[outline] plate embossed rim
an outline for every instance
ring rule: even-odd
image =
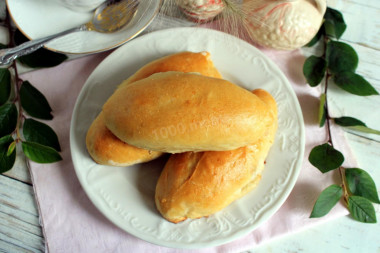
[[[237,239],[257,228],[280,208],[290,193],[299,175],[304,152],[304,130],[303,119],[299,103],[289,82],[277,66],[256,48],[246,42],[221,32],[203,28],[175,28],[155,32],[142,36],[124,45],[104,59],[89,77],[78,97],[74,110],[71,123],[70,136],[71,155],[76,173],[85,191],[93,203],[106,217],[123,230],[139,238],[158,245],[176,248],[194,249],[220,245]],[[209,51],[215,65],[220,71],[224,78],[248,89],[263,88],[270,92],[278,102],[279,126],[274,143],[268,155],[262,178],[256,189],[219,212],[207,218],[188,220],[178,224],[173,224],[163,219],[156,210],[154,204],[154,193],[155,183],[164,164],[165,158],[148,163],[124,168],[98,165],[86,154],[85,137],[88,127],[100,111],[103,104],[121,82],[145,64],[163,56],[182,51]]]

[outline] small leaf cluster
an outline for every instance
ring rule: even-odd
[[[51,127],[38,120],[53,120],[52,109],[44,95],[34,86],[28,81],[21,80],[17,73],[17,65],[14,63],[7,68],[0,68],[0,173],[3,173],[11,169],[14,165],[16,157],[16,149],[21,148],[27,158],[38,163],[49,163],[58,161],[62,159],[59,153],[61,149],[57,135]],[[49,51],[45,49],[40,49],[33,53],[19,58],[18,62],[31,68],[52,67],[58,65],[68,58],[67,56]],[[17,45],[24,42],[28,39],[18,31],[16,31],[13,38]],[[2,49],[8,46],[1,45]]]
[[[24,110],[30,116],[40,119],[52,119],[52,110],[43,94],[37,90],[34,86],[27,81],[23,81],[18,94],[18,98],[20,102],[21,108],[16,107],[17,99],[12,101],[10,97],[1,103],[0,110],[0,173],[4,173],[12,168],[15,163],[17,143],[21,143],[21,146],[24,153],[30,160],[40,163],[46,163],[58,161],[62,159],[58,152],[61,151],[57,135],[52,128],[45,124],[32,118],[27,118],[23,113]],[[11,85],[11,79],[0,79],[0,93],[5,93]],[[7,73],[3,76],[11,75],[8,69],[0,69],[0,73]],[[22,129],[19,128],[22,124]]]
[[[359,58],[355,50],[349,45],[343,42],[338,41],[346,29],[346,25],[342,15],[339,11],[329,8],[327,8],[324,18],[324,23],[314,39],[307,46],[311,46],[316,43],[323,37],[326,45],[325,52],[322,56],[310,56],[306,61],[304,65],[303,72],[309,84],[313,87],[319,85],[325,76],[332,77],[335,84],[342,89],[350,93],[361,96],[378,95],[379,93],[373,88],[371,84],[360,75],[355,72],[359,62]]]
[[[352,94],[362,96],[377,95],[379,94],[369,82],[363,77],[355,72],[359,62],[359,58],[356,52],[350,45],[335,40],[340,39],[346,29],[346,25],[342,14],[338,11],[328,7],[325,14],[323,23],[317,34],[307,46],[313,46],[323,38],[324,46],[324,52],[322,56],[317,56],[313,55],[307,58],[303,67],[303,73],[309,85],[315,87],[321,84],[325,78],[325,92],[320,96],[319,119],[318,119],[320,127],[324,126],[326,119],[330,117],[327,112],[327,103],[326,99],[327,93],[327,87],[329,79],[333,78],[333,83],[342,89]],[[344,117],[341,119],[334,119],[336,124],[358,131],[375,134],[380,134],[379,131],[369,128],[365,124],[359,120],[351,117]]]
[[[344,157],[342,153],[335,149],[330,144],[326,143],[321,145],[314,147],[310,153],[309,158],[309,162],[323,173],[338,169],[341,169],[343,181],[342,185],[338,185],[334,184],[324,189],[318,198],[314,206],[310,218],[316,218],[321,217],[327,214],[339,201],[343,197],[353,218],[364,223],[376,223],[376,213],[372,203],[380,204],[380,201],[377,192],[375,182],[367,172],[359,168],[342,168],[341,166],[344,161]]]
[[[327,121],[329,138],[327,143],[314,147],[309,155],[309,162],[323,173],[338,170],[342,180],[341,185],[333,184],[322,191],[314,206],[310,217],[315,218],[324,216],[343,198],[353,218],[361,222],[368,223],[376,223],[376,213],[372,203],[380,203],[375,183],[369,174],[360,168],[346,168],[342,167],[344,160],[344,155],[333,147],[329,120],[333,120],[337,125],[359,131],[375,134],[380,134],[380,131],[367,127],[365,123],[355,118],[346,116],[338,118],[330,118],[328,111],[327,94],[329,81],[330,77],[336,85],[342,89],[352,94],[361,96],[378,95],[378,92],[361,76],[355,72],[359,61],[358,55],[350,45],[338,41],[346,29],[346,25],[343,16],[339,11],[329,8],[327,8],[321,28],[317,34],[307,46],[312,46],[323,38],[324,48],[324,52],[322,56],[311,56],[306,59],[303,69],[303,73],[310,86],[315,87],[325,81],[324,93],[322,93],[320,98],[319,115],[318,113],[320,127],[324,126]]]

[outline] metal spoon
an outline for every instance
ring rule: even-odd
[[[136,13],[140,0],[108,0],[99,6],[95,11],[91,21],[87,23],[71,29],[39,39],[29,41],[15,47],[6,49],[0,50],[0,65],[7,65],[13,62],[18,57],[29,54],[44,46],[47,43],[57,38],[74,32],[83,31],[95,31],[103,33],[110,33],[119,30],[131,21]]]

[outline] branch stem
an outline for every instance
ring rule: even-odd
[[[339,172],[342,182],[341,187],[342,185],[343,191],[343,197],[346,204],[348,204],[349,191],[348,190],[345,177],[345,168],[342,166],[341,166],[338,168]]]
[[[326,74],[325,83],[324,95],[325,93],[325,102],[324,107],[325,111],[327,128],[328,134],[328,138],[327,142],[332,146],[334,146],[333,143],[331,131],[331,126],[330,122],[331,118],[329,114],[328,101],[328,84],[330,77],[331,79],[331,75],[327,70]]]
[[[328,84],[331,77],[331,75],[327,68],[326,71],[326,75],[324,87],[325,102],[324,107],[326,117],[326,121],[328,134],[328,138],[327,142],[332,146],[333,146],[333,142],[332,140],[330,120],[331,120],[329,113],[328,106],[328,95],[327,97],[328,89]],[[326,36],[324,36],[323,41],[324,42],[323,45],[324,46],[323,51],[323,55],[322,57],[326,58],[327,44],[329,42],[329,38]]]
[[[328,138],[327,142],[333,147],[334,147],[331,131],[331,122],[330,122],[332,119],[329,114],[328,101],[328,87],[329,81],[332,76],[332,75],[327,68],[326,73],[326,75],[324,88],[325,102],[324,107],[326,118],[327,130],[328,134]],[[345,168],[341,165],[338,169],[339,173],[342,183],[341,185],[343,189],[343,197],[346,204],[348,204],[349,191],[348,191],[346,182],[345,173]],[[326,36],[324,36],[324,48],[323,57],[327,58],[326,57],[326,53],[327,43],[329,42],[329,38]]]

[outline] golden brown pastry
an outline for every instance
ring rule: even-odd
[[[254,92],[260,99],[266,103],[270,111],[272,124],[266,128],[264,135],[257,141],[248,146],[229,151],[188,152],[184,153],[171,155],[163,171],[160,176],[156,187],[155,200],[157,208],[164,218],[175,223],[182,221],[188,218],[194,219],[210,215],[221,210],[250,191],[257,185],[261,178],[261,173],[264,167],[265,159],[270,148],[274,140],[274,136],[277,128],[277,111],[276,104],[271,95],[263,90],[255,90]]]
[[[87,149],[90,155],[97,163],[105,165],[123,166],[127,166],[152,160],[160,156],[161,152],[150,151],[132,146],[122,141],[112,134],[105,126],[103,116],[101,111],[90,127],[86,137],[86,141]],[[208,52],[201,52],[197,53],[189,52],[181,52],[164,57],[147,64],[140,69],[123,83],[123,85],[127,85],[136,81],[147,77],[154,73],[170,71],[195,72],[212,77],[222,77],[215,67]]]
[[[103,107],[105,122],[108,129],[120,139],[134,146],[146,149],[164,152],[177,153],[188,151],[217,151],[230,150],[248,145],[258,140],[272,123],[268,108],[263,101],[254,94],[234,84],[222,79],[207,77],[191,73],[171,72],[153,74],[149,77],[120,88],[110,97]]]
[[[105,165],[122,166],[129,166],[133,164],[146,162],[154,159],[162,155],[162,152],[151,151],[134,147],[120,140],[107,129],[104,123],[103,113],[101,112],[98,116],[93,122],[88,131],[86,138],[86,145],[89,153],[96,163]]]
[[[140,69],[132,76],[126,80],[123,84],[131,83],[148,77],[153,74],[162,72],[175,71],[188,73],[189,72],[196,72],[202,75],[212,77],[221,78],[221,74],[219,72],[215,67],[213,63],[209,52],[181,52],[179,53],[173,54],[159,59],[151,62],[146,65]]]

